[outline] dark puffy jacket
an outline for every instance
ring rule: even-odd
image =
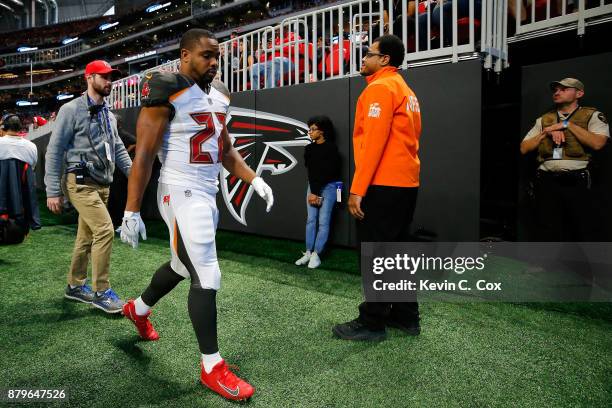
[[[41,228],[34,173],[29,165],[17,159],[0,160],[0,244],[21,243],[31,228],[35,230]]]

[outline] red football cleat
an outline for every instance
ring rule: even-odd
[[[255,390],[252,386],[234,374],[229,368],[225,361],[222,360],[214,366],[209,375],[205,372],[203,364],[201,362],[201,383],[213,391],[230,400],[246,400],[252,396]]]
[[[159,335],[153,327],[148,317],[152,314],[150,310],[145,316],[140,316],[136,314],[134,301],[135,300],[131,299],[123,305],[122,311],[125,317],[132,321],[135,325],[141,338],[146,340],[153,341],[159,339]]]

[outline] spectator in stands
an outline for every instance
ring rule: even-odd
[[[453,0],[437,0],[427,3],[429,7],[433,7],[430,13],[423,13],[419,15],[419,50],[427,50],[428,27],[427,20],[431,13],[430,36],[439,36],[441,46],[450,46],[453,41]],[[470,0],[457,0],[457,20],[465,17],[469,17],[469,10]],[[482,7],[481,0],[474,0],[474,19],[480,19]]]
[[[306,239],[306,251],[301,258],[296,261],[296,265],[308,265],[308,268],[317,268],[321,263],[320,256],[323,252],[329,236],[332,212],[336,201],[336,192],[340,178],[340,158],[335,141],[335,132],[331,120],[326,116],[318,116],[308,119],[309,135],[313,143],[305,147],[304,158],[308,174],[307,206]]]
[[[414,0],[408,0],[406,6],[406,10],[402,10],[402,0],[394,0],[391,4],[392,7],[393,21],[390,21],[391,17],[388,8],[390,4],[386,1],[384,2],[383,21],[383,32],[386,34],[390,33],[390,25],[393,30],[393,34],[402,39],[403,27],[402,29],[403,21],[403,15],[406,14],[407,29],[412,31],[413,33],[415,24],[414,19],[416,7]],[[373,32],[377,34],[378,24],[373,27]]]
[[[229,76],[228,87],[231,92],[237,92],[242,90],[242,77],[241,72],[244,55],[243,54],[248,47],[246,38],[239,38],[239,34],[237,30],[233,30],[230,36],[230,43],[228,51],[229,53]]]
[[[48,121],[41,116],[34,116],[33,119],[33,123],[34,129],[36,129],[41,126],[45,125],[47,122]]]
[[[283,30],[283,39],[279,36],[275,38],[274,47],[274,56],[271,64],[266,65],[268,70],[267,75],[273,77],[275,86],[279,86],[281,82],[281,75],[283,76],[287,75],[294,70],[294,61],[291,60],[299,57],[294,54],[294,44],[302,38],[296,33],[291,32],[287,25]]]
[[[271,75],[266,75],[266,73],[271,71],[271,67],[269,67],[270,61],[266,61],[266,46],[262,43],[259,48],[253,54],[248,56],[248,64],[250,73],[251,89],[256,91],[260,88],[262,80],[265,78],[265,88],[270,89],[273,83],[273,79]],[[268,40],[267,49],[271,49],[271,42]]]
[[[580,106],[579,102],[585,93],[583,83],[575,78],[566,78],[551,83],[552,98],[556,108],[538,118],[521,143],[520,150],[522,154],[537,151],[537,161],[539,165],[536,175],[535,191],[538,223],[537,230],[538,240],[552,242],[574,242],[597,241],[602,237],[597,227],[597,209],[592,200],[590,164],[593,152],[602,149],[609,139],[610,135],[608,123],[605,115],[594,108]]]
[[[252,88],[255,90],[260,88],[262,82],[265,82],[265,88],[268,89],[276,85],[280,84],[280,65],[282,62],[280,47],[272,47],[272,40],[268,39],[267,43],[263,44],[255,51],[253,55],[249,55],[248,60],[250,68]],[[278,36],[275,42],[280,45],[280,39]],[[286,48],[284,52],[287,52]],[[288,40],[283,41],[287,42]]]
[[[86,65],[87,91],[80,97],[74,99],[61,107],[47,148],[45,181],[47,193],[47,205],[52,212],[58,214],[62,208],[62,182],[65,181],[65,192],[79,214],[78,230],[65,294],[66,298],[88,303],[108,313],[121,313],[123,303],[117,294],[111,289],[109,279],[110,259],[114,234],[114,228],[106,206],[116,164],[127,177],[130,170],[132,162],[118,134],[115,117],[103,100],[112,91],[112,75],[120,73],[105,61],[97,60]],[[91,256],[93,290],[86,284],[88,263]]]
[[[295,67],[294,63],[300,55],[295,55],[295,42],[302,39],[299,35],[290,31],[289,27],[284,27],[282,38],[278,35],[274,41],[274,46],[268,41],[268,48],[260,47],[254,56],[249,57],[249,61],[251,81],[251,89],[259,89],[263,77],[265,76],[265,84],[266,88],[270,88],[274,86],[279,86],[281,82],[281,73],[283,77],[291,74]],[[271,57],[265,58],[271,54]]]
[[[576,12],[578,7],[578,0],[510,0],[508,3],[508,8],[509,14],[515,21],[520,15],[520,20],[522,24],[527,24],[546,19],[547,12],[550,13],[550,18],[553,18],[562,15],[563,9],[563,1],[566,1],[566,7],[565,14],[570,14]],[[532,15],[536,19],[532,20]],[[518,14],[517,11],[517,2],[518,4]],[[587,8],[589,3],[587,0]],[[534,13],[532,14],[532,8]]]
[[[23,127],[20,118],[14,114],[3,115],[0,126],[0,245],[17,244],[23,242],[30,229],[40,229],[40,223],[33,169],[37,162],[37,147],[31,142],[18,135]]]

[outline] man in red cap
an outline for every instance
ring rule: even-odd
[[[79,214],[78,230],[65,294],[66,298],[88,303],[108,313],[120,313],[123,303],[111,288],[108,277],[114,232],[112,221],[106,206],[108,201],[109,187],[113,180],[115,165],[127,176],[133,164],[118,134],[116,118],[103,100],[111,93],[113,76],[121,73],[105,61],[97,60],[88,64],[84,70],[88,89],[82,96],[67,103],[60,108],[47,149],[45,181],[47,196],[47,205],[52,212],[58,214],[62,209],[63,194],[67,196]],[[92,289],[87,283],[87,270],[90,257],[92,264]]]

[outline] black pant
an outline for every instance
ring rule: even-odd
[[[593,196],[590,186],[590,172],[586,170],[563,172],[552,172],[538,171],[536,179],[535,189],[537,208],[537,229],[536,234],[538,241],[547,242],[580,242],[599,241],[601,236],[600,229],[595,215],[596,207],[593,201]]]
[[[362,200],[361,207],[365,215],[364,219],[356,222],[358,243],[360,248],[361,242],[406,242],[411,240],[409,228],[412,221],[417,199],[418,188],[409,188],[382,186],[369,186],[366,196]],[[359,320],[372,330],[382,330],[385,326],[385,322],[390,318],[408,324],[419,320],[418,302],[395,302],[391,303],[379,302],[363,302],[359,307]]]

